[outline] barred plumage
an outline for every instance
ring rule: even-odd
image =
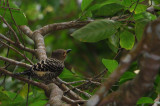
[[[34,65],[28,70],[25,71],[21,73],[16,73],[16,75],[25,75],[30,76],[35,79],[41,80],[47,82],[47,81],[51,81],[54,77],[55,78],[60,75],[64,68],[64,61],[66,57],[67,53],[71,51],[71,49],[66,50],[60,49],[57,50],[53,52],[52,51],[52,55],[51,58],[47,58],[46,60],[42,60]]]

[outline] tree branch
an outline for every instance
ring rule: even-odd
[[[16,41],[18,41],[16,43],[20,44],[19,38],[18,37],[16,33],[13,29],[1,15],[0,16],[1,20],[3,21],[12,32],[14,36]]]
[[[47,25],[35,31],[41,33],[44,37],[45,35],[54,31],[65,29],[73,28],[77,28],[82,27],[91,22],[93,21],[72,21],[68,22],[56,23]]]
[[[31,65],[21,62],[8,58],[0,56],[0,60],[2,60],[10,63],[11,64],[12,64],[24,67],[29,68],[31,67]]]
[[[35,54],[35,51],[32,49],[28,48],[21,44],[18,44],[13,41],[2,34],[0,32],[0,38],[9,42],[15,46],[15,47],[19,47],[20,49],[24,50],[33,54]]]
[[[10,48],[15,51],[15,52],[19,54],[31,64],[33,65],[33,62],[23,54],[14,48],[10,46],[2,41],[0,41],[2,44]]]
[[[33,31],[27,26],[25,25],[21,25],[23,26],[20,26],[21,31],[25,34],[30,38],[33,40],[32,35],[33,35]]]
[[[63,91],[55,84],[54,83],[50,83],[48,86],[49,89],[51,93],[50,92],[50,96],[49,99],[48,104],[57,106],[61,106],[62,105],[62,101],[61,100],[63,95]]]
[[[100,104],[99,105],[115,104],[122,105],[135,105],[136,101],[147,92],[153,88],[153,83],[155,78],[158,73],[160,66],[159,61],[160,63],[160,52],[159,48],[160,44],[160,19],[157,20],[149,24],[148,25],[145,29],[142,40],[141,40],[135,48],[128,54],[123,58],[122,58],[119,66],[109,77],[101,87],[99,91],[85,104],[88,106]],[[108,91],[110,88],[120,77],[128,68],[133,61],[140,55],[141,55],[140,65],[141,67],[140,73],[136,77],[135,79],[124,84],[120,87],[118,91],[112,93],[105,98],[104,98],[108,92]]]
[[[50,90],[49,89],[45,84],[31,80],[28,79],[20,76],[15,75],[12,73],[2,68],[0,68],[0,72],[4,73],[4,74],[12,77],[27,83],[31,84],[40,88],[46,91]]]

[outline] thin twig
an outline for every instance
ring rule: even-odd
[[[85,95],[86,97],[90,98],[92,96],[86,92],[82,91],[79,89],[74,87],[66,82],[61,80],[60,78],[56,78],[58,82],[63,83],[69,86],[69,88],[70,86],[73,91],[73,89],[80,93]],[[66,91],[67,92],[70,90]]]
[[[21,44],[18,44],[13,41],[2,34],[0,32],[0,38],[5,40],[9,42],[15,46],[21,49],[31,53],[34,54],[35,54],[35,50],[28,48]]]
[[[0,8],[9,9],[20,11],[20,9],[13,8],[9,7],[6,7],[0,6]]]
[[[18,37],[16,33],[13,29],[1,15],[0,17],[1,19],[7,26],[12,32],[14,36],[17,43],[20,44],[19,38]]]
[[[65,96],[63,96],[62,99],[64,101],[67,103],[74,105],[77,104],[83,104],[88,101],[86,100],[73,100]]]
[[[6,70],[2,68],[0,68],[0,71],[5,74],[17,79],[22,81],[33,85],[45,90],[46,91],[48,91],[48,88],[45,84],[31,80],[28,79],[20,76],[15,75],[7,70]]]
[[[0,41],[0,43],[1,43],[6,46],[10,48],[15,51],[15,52],[19,54],[23,57],[25,58],[23,59],[26,59],[29,63],[33,65],[33,62],[23,54],[11,46],[10,46],[2,41]]]
[[[76,100],[84,100],[82,98],[71,90],[64,84],[57,81],[53,81],[64,91],[70,91],[67,93],[67,97],[68,95],[71,99]]]
[[[139,0],[137,0],[136,4],[133,11],[132,12],[127,22],[128,25],[130,19],[133,15],[136,9],[139,2]]]

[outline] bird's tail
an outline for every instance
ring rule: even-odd
[[[16,73],[13,74],[15,75],[25,75],[30,76],[31,73],[30,70],[25,70],[27,71]]]

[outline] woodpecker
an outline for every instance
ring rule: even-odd
[[[26,75],[32,77],[32,78],[40,80],[45,82],[52,81],[53,78],[55,78],[61,74],[64,68],[64,62],[67,55],[71,50],[71,49],[66,50],[62,49],[58,49],[54,51],[53,50],[51,57],[52,58],[47,58],[46,60],[42,60],[32,66],[30,69],[20,73],[14,73],[17,75]]]

